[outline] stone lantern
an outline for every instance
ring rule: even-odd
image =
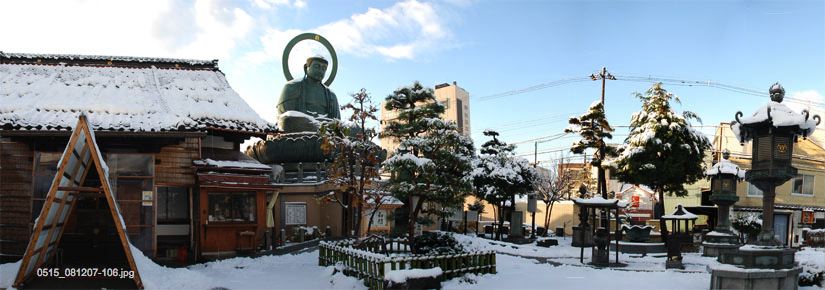
[[[670,221],[672,230],[667,237],[662,237],[667,239],[667,258],[665,266],[668,269],[674,268],[679,269],[684,269],[682,262],[681,247],[682,249],[683,244],[692,243],[692,237],[690,234],[690,230],[693,226],[698,216],[688,211],[680,204],[679,204],[674,212],[670,214],[661,216],[661,219],[666,223]]]
[[[713,231],[706,234],[703,240],[703,256],[717,257],[721,251],[730,251],[739,247],[739,241],[737,236],[731,232],[730,217],[730,206],[740,200],[736,194],[737,183],[745,178],[745,171],[729,161],[730,153],[727,149],[722,152],[722,159],[707,170],[705,174],[711,181],[711,192],[710,201],[717,205],[717,222]]]
[[[798,170],[792,166],[793,146],[800,135],[804,138],[813,133],[820,120],[819,116],[810,117],[807,109],[798,114],[783,104],[785,90],[778,82],[769,88],[771,102],[761,108],[750,117],[742,118],[742,112],[737,112],[735,121],[731,123],[731,128],[742,144],[752,140],[752,168],[745,174],[745,179],[763,192],[762,227],[755,244],[742,246],[737,251],[719,253],[719,262],[730,265],[708,266],[711,273],[711,289],[725,289],[735,287],[742,289],[797,289],[797,281],[801,268],[795,265],[794,250],[782,246],[773,235],[775,188],[796,176]]]
[[[775,196],[775,188],[793,178],[797,175],[797,169],[792,166],[793,145],[797,140],[799,136],[806,137],[812,133],[820,122],[820,116],[809,117],[809,111],[803,110],[800,115],[781,103],[784,98],[784,89],[779,83],[775,83],[770,89],[771,102],[756,112],[752,117],[739,119],[743,113],[737,112],[736,121],[731,124],[731,128],[742,144],[752,140],[752,167],[747,173],[745,179],[763,192],[763,224],[762,229],[757,239],[757,244],[763,246],[776,246],[780,244],[774,237],[773,222],[773,211]]]

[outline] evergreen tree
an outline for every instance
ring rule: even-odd
[[[382,149],[371,140],[378,135],[375,129],[366,124],[371,121],[377,121],[375,114],[378,110],[372,103],[369,95],[364,88],[357,93],[351,94],[353,101],[341,107],[341,109],[350,109],[353,113],[349,119],[349,123],[336,119],[321,124],[319,131],[322,140],[321,147],[326,153],[334,152],[334,159],[327,167],[327,174],[329,181],[343,190],[343,196],[339,199],[333,194],[328,196],[339,203],[344,210],[344,232],[348,234],[351,230],[360,231],[364,203],[368,201],[382,200],[380,196],[381,191],[369,190],[378,179],[378,175],[382,153]],[[376,209],[381,204],[373,204]]]
[[[439,115],[444,112],[445,107],[437,102],[432,89],[424,88],[418,81],[411,86],[399,88],[386,98],[384,109],[398,112],[398,117],[389,121],[381,135],[399,141],[399,146],[392,156],[384,162],[384,169],[392,173],[392,177],[387,184],[387,188],[395,197],[404,202],[408,210],[407,234],[410,242],[415,243],[415,225],[420,222],[419,213],[432,213],[421,210],[424,203],[435,203],[440,206],[429,208],[450,207],[455,208],[463,205],[463,197],[472,190],[472,179],[470,175],[472,168],[472,158],[474,151],[471,140],[459,134],[455,123],[442,120]]]
[[[526,159],[515,156],[514,151],[515,147],[500,141],[497,137],[500,134],[492,130],[485,130],[484,135],[493,138],[483,144],[479,155],[474,162],[473,183],[478,197],[493,205],[498,214],[499,229],[503,229],[504,216],[503,209],[509,201],[513,207],[514,196],[522,196],[534,189],[534,185],[538,177],[537,171],[531,167]],[[496,233],[496,238],[500,239],[501,230]]]
[[[688,120],[692,119],[702,122],[693,112],[685,111],[681,114],[674,112],[669,105],[671,99],[680,104],[679,98],[663,89],[660,82],[652,86],[644,95],[637,93],[643,104],[641,111],[633,114],[631,118],[630,132],[616,159],[612,163],[617,170],[615,176],[622,182],[645,185],[657,192],[659,201],[656,205],[656,218],[660,220],[662,237],[667,237],[666,223],[660,218],[664,211],[664,193],[686,196],[687,192],[683,185],[693,183],[704,177],[703,161],[706,150],[710,148],[710,142],[704,135],[693,129]]]
[[[586,113],[578,117],[570,117],[569,122],[570,126],[564,130],[567,133],[578,133],[582,138],[571,145],[571,152],[578,154],[582,154],[588,149],[594,149],[595,151],[591,165],[597,168],[597,194],[607,199],[606,178],[603,162],[606,157],[614,156],[615,150],[611,147],[606,145],[604,138],[611,139],[613,130],[606,118],[603,104],[598,101],[591,104],[591,105]]]

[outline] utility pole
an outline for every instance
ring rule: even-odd
[[[600,138],[600,144],[598,149],[597,188],[597,193],[601,195],[602,198],[607,199],[606,182],[602,165],[605,155],[605,145],[604,140]],[[616,79],[612,74],[608,73],[606,67],[604,67],[596,74],[591,74],[590,78],[593,80],[602,80],[601,104],[603,109],[606,113],[605,100],[605,93],[606,79],[614,80]],[[602,212],[601,217],[601,226],[609,229],[608,219],[608,215],[606,212]]]
[[[612,80],[616,80],[616,79],[612,74],[608,73],[606,67],[603,67],[598,73],[598,74],[595,73],[590,75],[590,78],[595,81],[596,80],[602,80],[602,87],[601,102],[603,106],[605,103],[605,89],[606,81],[607,79]]]
[[[606,184],[603,171],[601,168],[604,157],[605,146],[603,140],[600,140],[601,144],[599,149],[598,160],[599,168],[597,168],[598,172],[597,191],[603,198],[607,199]],[[590,77],[593,80],[601,80],[602,82],[601,103],[606,113],[605,100],[605,92],[606,80],[616,80],[615,76],[614,76],[607,71],[606,67],[604,67],[597,73],[591,74]]]

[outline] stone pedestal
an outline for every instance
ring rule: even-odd
[[[780,247],[769,247],[750,245],[745,245],[734,251],[721,254],[718,259],[721,263],[744,267],[750,269],[789,269],[795,267],[794,255],[796,250]]]
[[[788,269],[747,269],[731,265],[723,264],[721,265],[708,266],[708,271],[711,272],[711,277],[710,290],[732,289],[755,290],[798,290],[797,280],[802,269],[799,267],[795,267]]]
[[[300,132],[298,133],[293,133],[271,136],[266,140],[261,140],[246,149],[246,154],[264,164],[295,163],[299,162],[308,163],[322,162],[332,157],[328,154],[325,154],[321,148],[321,138],[317,133],[311,132]]]
[[[732,252],[737,250],[740,245],[736,244],[718,243],[706,242],[702,242],[703,252],[703,256],[712,257],[718,257],[721,253]]]
[[[671,259],[672,258],[668,258],[666,261],[665,268],[668,269],[679,269],[684,270],[685,268],[683,263],[682,262],[682,257],[678,257]]]
[[[740,246],[738,237],[731,233],[712,231],[704,235],[702,246],[703,246],[703,256],[718,257],[721,252],[731,252],[737,250]]]
[[[797,285],[801,267],[797,266],[794,260],[795,250],[781,247],[746,245],[734,251],[720,253],[718,260],[724,264],[707,267],[711,274],[711,289],[740,289],[793,290],[798,289]]]

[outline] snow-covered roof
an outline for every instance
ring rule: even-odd
[[[205,166],[212,166],[222,168],[231,168],[254,169],[261,169],[270,170],[271,168],[270,166],[262,164],[256,161],[252,160],[239,161],[217,160],[213,160],[208,158],[204,160],[194,160],[193,163],[197,165]]]
[[[151,63],[187,64],[190,65],[206,65],[213,66],[217,64],[217,60],[206,60],[184,59],[145,57],[119,56],[87,55],[59,54],[42,54],[20,53],[9,53],[0,51],[0,57],[4,58],[34,61],[40,60],[69,61],[117,61],[128,62]]]
[[[708,176],[714,176],[718,174],[733,174],[740,178],[745,178],[745,170],[741,169],[736,165],[726,159],[722,159],[704,172]]]
[[[381,204],[384,205],[403,205],[404,203],[400,200],[393,196],[389,195],[386,195],[381,197]],[[375,204],[375,200],[373,199],[369,199],[367,200],[370,205],[374,205]],[[365,194],[365,198],[367,197]]]
[[[274,132],[275,126],[261,118],[229,85],[223,73],[219,71],[215,61],[182,60],[154,58],[61,55],[10,54],[0,52],[0,128],[16,130],[68,130],[81,112],[86,114],[94,130],[145,132],[218,129],[257,133]]]
[[[660,218],[665,219],[687,220],[697,219],[699,217],[698,216],[688,211],[680,204],[679,204],[676,209],[672,214],[664,215]]]
[[[776,127],[799,126],[802,135],[805,136],[811,135],[816,129],[817,121],[811,116],[807,112],[797,113],[787,106],[779,102],[771,101],[767,104],[760,108],[749,117],[739,118],[737,122],[733,122],[731,125],[732,130],[742,144],[750,140],[754,137],[749,134],[744,135],[740,134],[741,126],[759,123],[767,121]]]
[[[612,206],[614,205],[623,208],[627,206],[628,202],[616,199],[605,199],[600,196],[596,196],[594,197],[585,199],[581,198],[574,198],[573,200],[575,204],[578,204],[592,206]]]

